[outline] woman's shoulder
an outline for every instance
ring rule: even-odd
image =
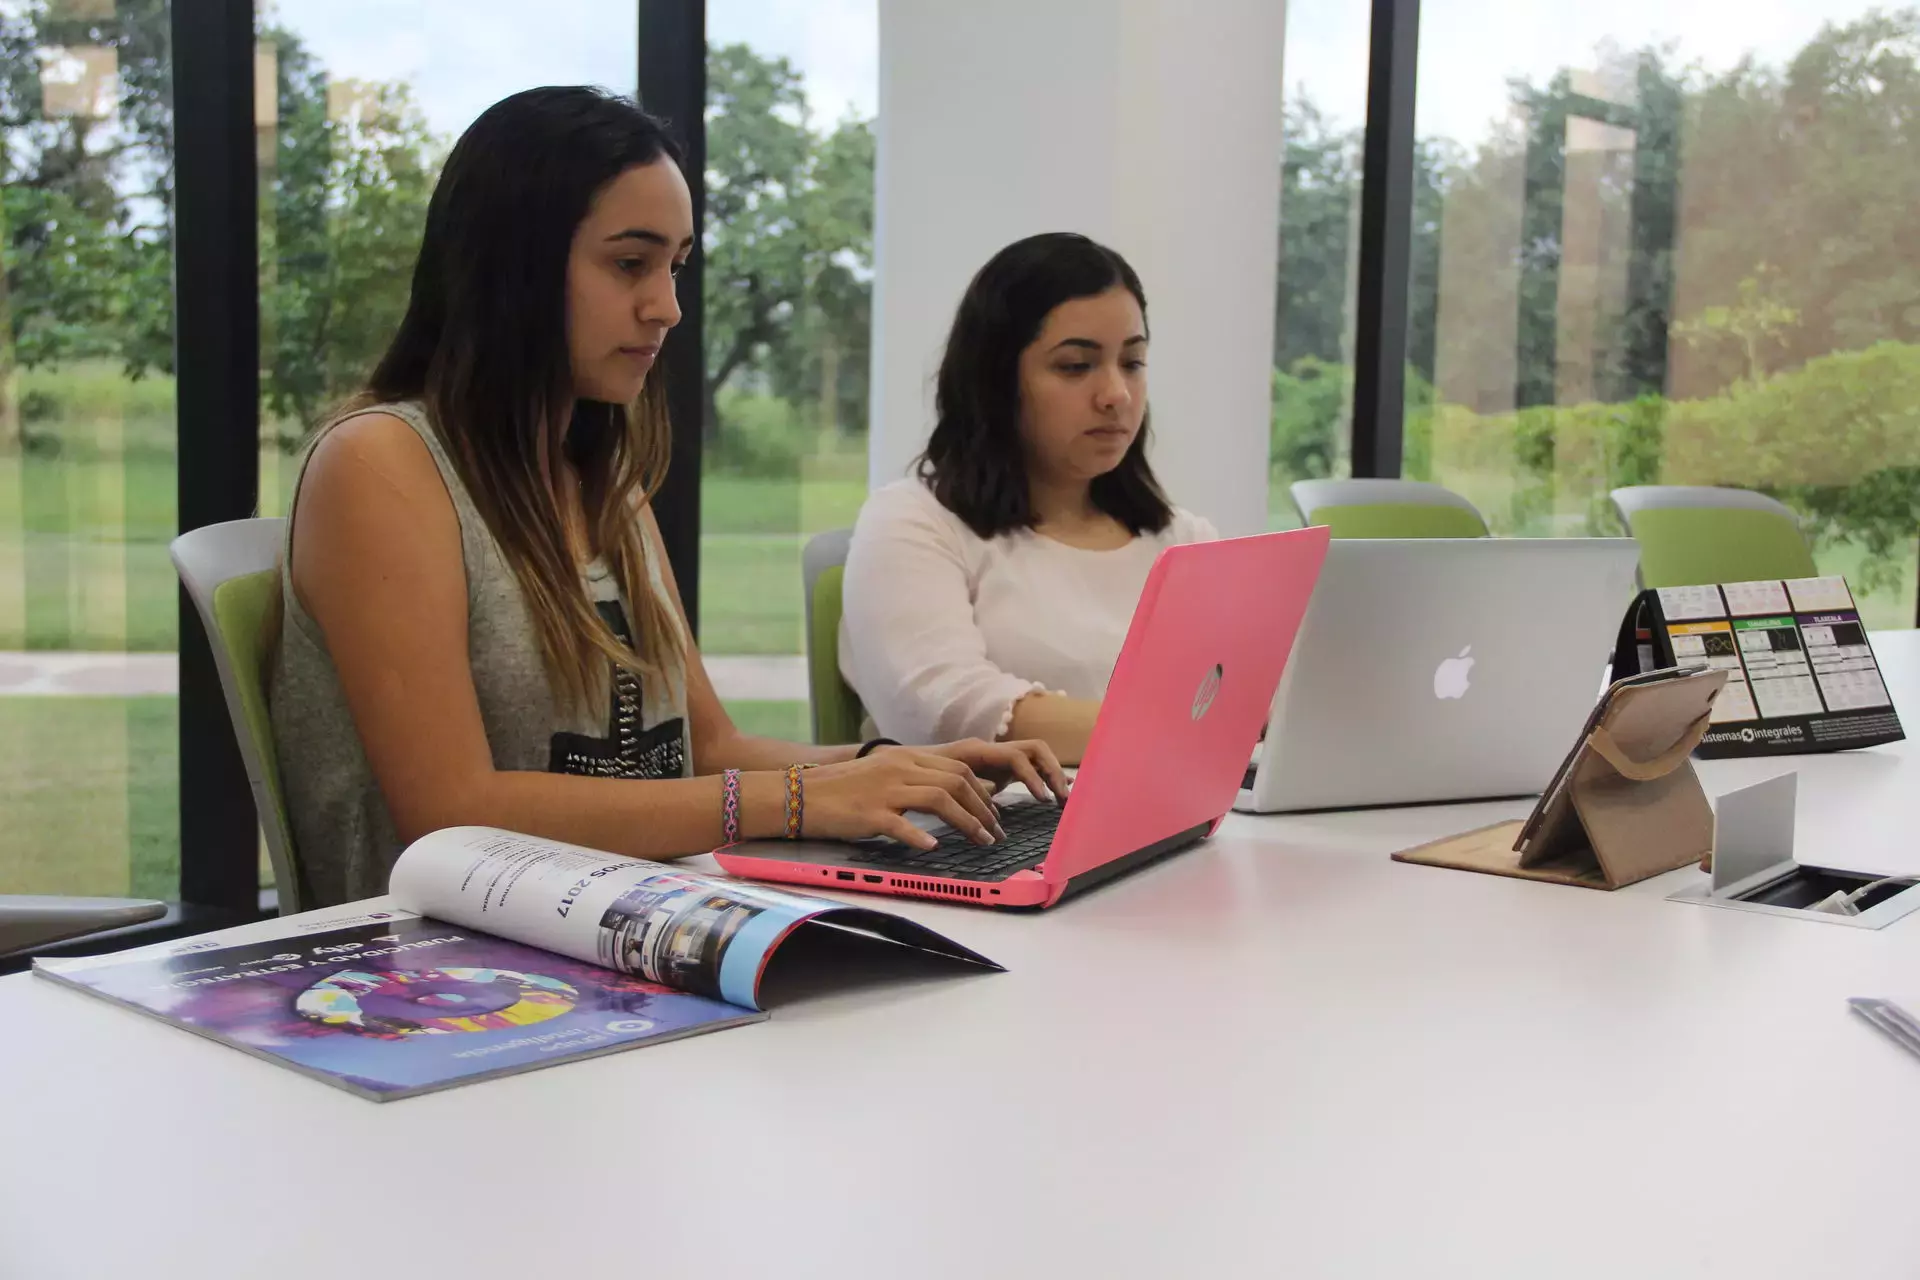
[[[936,564],[955,566],[972,581],[988,558],[988,544],[977,536],[916,477],[885,484],[868,495],[854,527],[848,563],[889,564],[893,573],[932,572]]]
[[[353,410],[331,420],[316,436],[311,446],[312,460],[308,471],[340,469],[367,471],[392,478],[425,476],[438,473],[429,444],[417,427],[406,406],[382,404]]]
[[[440,461],[431,434],[416,423],[403,406],[378,405],[352,411],[333,420],[316,435],[296,481],[297,505],[303,516],[297,526],[305,528],[312,513],[330,508],[345,512],[364,512],[393,505],[408,520],[432,522],[460,514],[454,487]]]
[[[1165,544],[1180,545],[1218,540],[1220,536],[1216,527],[1205,518],[1183,508],[1174,507],[1170,521],[1161,536]]]
[[[906,527],[917,527],[946,536],[970,535],[963,522],[943,505],[925,484],[917,478],[905,478],[888,483],[872,491],[862,506],[856,525],[857,532],[875,532]]]

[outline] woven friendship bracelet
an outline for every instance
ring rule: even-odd
[[[736,769],[724,770],[723,781],[723,846],[738,843],[740,836],[739,816],[740,812],[740,771]]]
[[[804,799],[802,779],[803,766],[796,764],[786,768],[786,818],[785,839],[799,840],[802,827],[804,808]]]

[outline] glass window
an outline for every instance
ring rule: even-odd
[[[1284,56],[1285,114],[1270,448],[1269,520],[1271,528],[1295,527],[1301,520],[1287,489],[1293,481],[1349,474],[1361,179],[1370,30],[1368,7],[1334,0],[1296,0],[1288,9]]]
[[[743,730],[809,741],[801,551],[809,536],[851,525],[866,494],[875,111],[877,96],[878,20],[874,0],[795,6],[764,0],[710,0],[708,6],[707,207],[704,286],[706,369],[701,548],[700,639],[715,686]]]
[[[280,0],[257,8],[256,93],[260,195],[261,366],[261,514],[283,515],[303,440],[328,409],[359,389],[404,314],[426,207],[444,155],[477,114],[508,94],[545,84],[594,84],[631,95],[636,77],[638,6],[631,0],[594,0],[533,10],[513,0],[433,0],[401,8],[374,0]]]
[[[0,814],[0,891],[178,896],[176,586],[166,549],[175,529],[175,423],[172,367],[169,6],[159,0],[67,0],[46,5],[0,7],[0,366]]]
[[[1843,0],[1756,9],[1730,0],[1684,5],[1642,0],[1581,10],[1500,0],[1430,0],[1423,6],[1416,126],[1438,217],[1415,222],[1415,260],[1436,266],[1413,277],[1406,473],[1444,482],[1479,503],[1498,532],[1529,534],[1618,533],[1607,491],[1628,483],[1723,484],[1780,496],[1805,516],[1823,570],[1847,575],[1872,626],[1913,625],[1920,419],[1912,411],[1920,373],[1920,243],[1910,225],[1920,190],[1910,123],[1920,111],[1920,13]]]

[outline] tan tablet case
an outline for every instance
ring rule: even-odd
[[[1609,690],[1604,708],[1574,750],[1572,759],[1527,822],[1505,822],[1393,854],[1395,860],[1612,890],[1709,858],[1714,834],[1713,813],[1692,766],[1691,754],[1708,728],[1713,700],[1727,680],[1724,670],[1696,669],[1649,682],[1617,685]]]

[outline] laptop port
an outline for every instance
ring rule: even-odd
[[[844,870],[836,872],[837,880],[850,882],[856,879],[855,873],[849,871]]]
[[[864,874],[862,878],[864,882],[872,884],[880,884],[884,882],[884,876],[875,874]]]

